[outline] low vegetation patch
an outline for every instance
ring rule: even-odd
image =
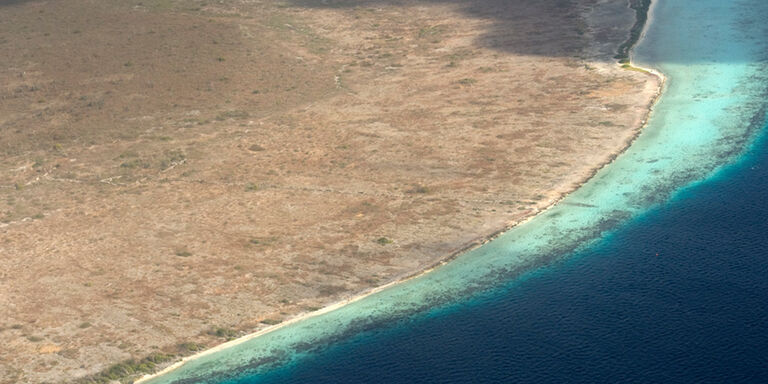
[[[633,66],[630,64],[623,64],[621,67],[624,69],[637,72],[644,73],[650,73],[650,72],[642,68],[637,67]]]
[[[430,192],[430,189],[427,187],[422,185],[418,185],[406,191],[408,193],[421,194],[425,194]]]
[[[459,80],[458,79],[458,83],[462,85],[470,86],[478,82],[476,81],[478,80],[471,78],[464,78]]]
[[[177,346],[178,349],[181,354],[187,354],[193,352],[197,352],[205,349],[205,345],[197,343],[191,342],[184,342],[186,343],[182,343]]]
[[[231,340],[237,337],[238,336],[237,332],[231,329],[222,327],[211,328],[207,333],[207,334],[218,337],[228,339],[226,340]]]
[[[122,381],[127,378],[151,373],[155,371],[158,365],[172,360],[177,356],[170,354],[156,353],[139,360],[130,359],[111,366],[105,370],[93,376],[82,379],[79,383],[86,384],[104,384],[116,381]]]

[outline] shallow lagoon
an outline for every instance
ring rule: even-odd
[[[561,381],[659,381],[663,380],[748,381],[766,376],[768,297],[768,245],[763,244],[768,210],[761,198],[768,182],[764,140],[744,155],[744,149],[765,124],[768,83],[766,68],[768,3],[761,0],[659,0],[646,38],[636,50],[635,62],[660,69],[668,76],[667,88],[646,129],[629,150],[556,207],[483,246],[430,273],[325,314],[301,321],[227,349],[189,362],[181,368],[150,382],[240,382],[430,382]],[[728,162],[738,165],[721,169]]]

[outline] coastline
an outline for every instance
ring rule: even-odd
[[[189,362],[200,358],[238,345],[293,324],[328,313],[377,293],[425,275],[461,256],[492,241],[513,229],[534,219],[558,205],[561,201],[587,183],[600,171],[614,162],[617,158],[628,150],[644,130],[655,107],[663,94],[667,78],[664,74],[653,68],[639,66],[634,64],[632,60],[633,48],[642,42],[645,38],[646,32],[653,19],[653,10],[657,1],[650,1],[638,36],[634,37],[633,32],[637,25],[630,31],[630,35],[626,42],[620,46],[619,50],[623,49],[624,45],[631,42],[626,48],[628,57],[619,59],[614,65],[627,70],[640,71],[654,78],[657,83],[656,91],[647,106],[644,116],[632,135],[619,150],[609,154],[607,160],[588,171],[585,177],[570,189],[551,200],[545,206],[536,209],[529,214],[485,236],[473,240],[442,258],[414,272],[398,276],[386,284],[371,288],[311,312],[300,313],[278,324],[272,325],[197,353],[185,357],[154,373],[145,375],[137,379],[134,383],[143,383],[164,375],[179,368]]]
[[[631,59],[632,50],[642,39],[644,34],[647,29],[647,25],[651,23],[649,22],[650,14],[650,8],[654,5],[654,0],[630,0],[630,8],[634,9],[636,13],[635,23],[630,30],[630,35],[628,39],[618,47],[616,56],[613,57],[622,63]]]

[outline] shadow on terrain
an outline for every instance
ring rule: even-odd
[[[312,8],[349,8],[372,9],[387,6],[391,7],[395,6],[408,7],[432,4],[451,4],[457,10],[472,18],[492,21],[492,25],[483,34],[476,43],[482,47],[524,55],[559,57],[567,57],[579,55],[586,42],[584,35],[587,28],[580,16],[584,8],[574,0],[418,0],[411,1],[407,0],[288,0],[289,4],[299,7]]]
[[[0,7],[4,6],[15,5],[28,2],[31,0],[0,0]]]
[[[478,46],[521,55],[530,55],[556,57],[567,57],[578,56],[587,42],[583,35],[588,27],[580,15],[584,10],[597,5],[598,0],[358,0],[286,0],[290,5],[308,8],[350,8],[373,9],[380,7],[410,7],[434,4],[450,4],[458,11],[472,18],[492,21],[491,25],[476,42]],[[768,62],[768,53],[756,53],[753,40],[765,40],[768,35],[768,24],[763,22],[768,14],[768,1],[744,7],[727,2],[709,2],[707,7],[702,7],[693,17],[700,21],[695,28],[683,31],[678,30],[673,23],[666,23],[655,30],[671,43],[664,45],[672,47],[688,45],[686,50],[659,49],[659,53],[665,63],[693,64],[725,62],[734,63]],[[627,54],[628,47],[640,37],[641,29],[635,28],[615,41],[621,45],[607,60],[613,62]],[[640,8],[649,6],[648,0],[609,0],[613,5]],[[682,7],[686,5],[673,2],[659,2],[657,7]],[[742,38],[726,37],[730,44],[720,44],[731,31]],[[722,45],[714,51],[707,41]],[[699,39],[699,35],[711,35],[712,39]],[[612,31],[602,31],[609,36]],[[656,12],[670,14],[668,10],[664,12]]]

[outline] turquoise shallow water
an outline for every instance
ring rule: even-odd
[[[745,147],[765,122],[768,81],[765,74],[768,65],[765,22],[768,18],[768,2],[760,0],[723,1],[705,0],[692,1],[659,0],[646,38],[635,51],[635,62],[657,68],[669,76],[665,92],[644,132],[627,152],[554,208],[483,246],[426,275],[393,287],[331,312],[296,323],[222,351],[189,362],[180,368],[149,382],[153,383],[200,382],[220,383],[228,380],[248,382],[273,382],[290,381],[287,377],[273,374],[288,366],[300,367],[303,361],[315,361],[330,345],[410,319],[458,316],[466,304],[501,286],[507,286],[525,272],[574,255],[583,255],[602,246],[608,238],[620,235],[625,228],[648,212],[666,207],[670,199],[684,187],[707,180],[724,164],[739,159]],[[309,377],[305,381],[321,381],[322,377]]]

